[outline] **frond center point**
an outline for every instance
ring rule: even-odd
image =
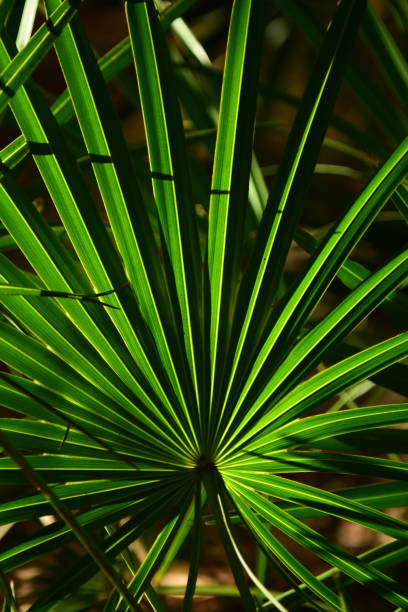
[[[199,473],[201,473],[208,470],[215,470],[216,468],[215,462],[210,458],[204,455],[202,455],[197,458],[195,470]]]

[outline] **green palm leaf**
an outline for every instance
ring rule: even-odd
[[[65,0],[50,16],[46,23],[42,25],[7,66],[0,74],[1,91],[0,94],[0,112],[4,109],[21,85],[25,82],[47,53],[64,28],[76,14],[76,8],[73,4],[72,0]],[[78,6],[82,0],[78,0]]]
[[[270,311],[265,305],[275,300],[278,281],[289,246],[292,233],[298,219],[300,205],[313,170],[344,69],[346,50],[350,48],[349,41],[352,37],[364,7],[364,2],[342,3],[327,35],[294,125],[274,185],[274,191],[270,194],[257,235],[255,247],[240,289],[236,313],[235,329],[239,338],[234,360],[227,393],[227,400],[235,378],[240,379],[243,373],[238,364],[244,354],[245,365],[253,354],[256,344]],[[253,349],[250,354],[246,349],[246,337],[251,337]]]
[[[187,357],[198,411],[200,404],[200,386],[197,373],[203,371],[202,336],[203,313],[201,308],[202,300],[202,275],[196,223],[183,150],[184,146],[180,112],[170,79],[170,64],[157,16],[152,2],[138,4],[127,3],[127,14],[146,130],[153,190],[167,253],[171,264],[183,327]],[[192,412],[184,406],[186,416],[190,421]]]
[[[0,557],[0,587],[6,611],[19,609],[21,592],[16,576],[48,555],[70,554],[71,562],[29,601],[29,611],[104,607],[104,611],[149,609],[166,612],[168,596],[183,595],[182,612],[194,610],[196,594],[237,597],[245,610],[352,610],[357,582],[400,609],[408,606],[408,590],[387,570],[406,561],[408,529],[402,514],[407,498],[406,430],[408,405],[400,395],[390,404],[378,385],[406,396],[408,250],[396,244],[407,228],[406,63],[398,46],[406,12],[395,2],[400,19],[394,40],[392,27],[362,0],[342,0],[333,13],[328,5],[313,12],[296,0],[275,3],[320,48],[302,98],[283,89],[276,75],[292,76],[283,61],[292,46],[282,43],[287,23],[262,0],[233,1],[223,70],[218,59],[227,6],[215,13],[191,0],[177,0],[158,13],[154,0],[127,0],[121,12],[129,34],[98,59],[91,47],[75,1],[45,0],[46,20],[33,32],[34,3],[0,2],[0,110],[6,136],[0,155],[0,351],[4,367],[1,373],[0,478],[4,493],[0,506],[0,523],[8,532]],[[393,540],[356,556],[309,526],[309,519],[349,521]],[[236,585],[202,585],[200,571],[206,561],[207,525],[211,524]],[[391,90],[378,91],[374,70],[365,80],[352,49],[361,23],[371,56],[388,78]],[[58,96],[36,84],[36,69],[53,46],[67,87]],[[364,111],[357,107],[345,118],[341,104],[332,112],[344,79],[382,131],[368,131]],[[377,256],[375,265],[360,259],[358,245],[385,240],[388,227],[395,228],[395,245]],[[123,133],[118,111],[135,107],[146,137]],[[308,223],[317,213],[310,185],[322,185],[331,219]],[[190,557],[191,563],[180,585],[162,583],[176,561]],[[304,268],[290,269],[294,241],[311,256]],[[338,213],[336,184],[353,191]],[[329,568],[319,575],[309,560],[317,555]],[[291,129],[281,119],[289,106],[296,115]],[[335,294],[336,305],[317,317],[317,306],[325,306]],[[316,14],[330,13],[331,23],[326,32]],[[283,148],[280,164],[268,144],[273,141]],[[97,592],[79,600],[104,575]],[[361,149],[367,146],[380,156],[381,164]],[[285,585],[277,590],[270,564]]]
[[[250,492],[235,484],[234,488],[239,492],[243,492],[243,496],[268,522],[272,519],[273,523],[304,545],[311,545],[316,553],[326,559],[335,559],[336,566],[357,581],[365,582],[369,581],[372,588],[378,591],[394,604],[405,606],[407,602],[408,592],[395,581],[380,572],[348,554],[323,538],[317,537],[313,530],[293,518],[257,493]]]
[[[225,343],[228,347],[232,315],[236,298],[236,285],[240,272],[240,252],[242,244],[250,167],[252,155],[252,139],[255,114],[255,97],[262,25],[262,9],[261,2],[235,2],[232,13],[220,107],[220,113],[212,179],[208,236],[208,259],[211,300],[210,350],[211,354],[211,389],[210,406],[214,404],[218,398],[214,396],[214,386],[222,384],[222,368],[219,364],[226,352]],[[237,142],[243,134],[246,139],[245,145]],[[244,88],[249,90],[253,96],[243,95]]]

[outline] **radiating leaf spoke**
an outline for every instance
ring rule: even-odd
[[[187,506],[186,501],[184,503],[174,518],[171,519],[159,533],[149,550],[148,554],[128,586],[129,591],[136,600],[140,601],[148,584],[162,560],[182,522]],[[128,606],[122,601],[117,608],[118,612],[126,612]],[[187,498],[187,503],[190,501]]]
[[[244,376],[258,348],[258,342],[271,311],[270,305],[276,298],[276,289],[300,210],[300,206],[312,173],[346,64],[350,43],[355,36],[364,8],[364,1],[341,3],[325,38],[318,59],[289,138],[282,161],[259,228],[253,253],[241,285],[235,314],[234,329],[238,338],[224,406],[228,403],[234,384],[240,388],[242,378],[250,384],[254,375]],[[232,411],[235,403],[233,396],[228,412]],[[219,427],[225,433],[225,419]],[[258,355],[256,363],[263,357]]]
[[[171,82],[171,66],[164,43],[162,31],[152,1],[140,3],[126,3],[126,9],[146,131],[153,190],[167,253],[171,264],[183,328],[183,339],[195,395],[189,398],[191,403],[190,410],[184,404],[184,409],[193,437],[197,436],[198,419],[203,389],[202,376],[204,372],[203,347],[202,276],[200,252],[195,215],[185,158],[183,133],[178,103]],[[192,410],[196,404],[196,415]]]
[[[111,241],[106,235],[106,231],[94,207],[90,206],[86,188],[81,177],[71,162],[64,144],[58,132],[58,128],[51,115],[41,99],[31,88],[20,88],[10,103],[26,139],[38,144],[34,146],[33,155],[53,198],[62,220],[77,252],[98,291],[105,291],[123,284],[124,276],[118,271],[122,268],[115,261],[114,249],[105,247]],[[142,334],[143,341],[134,333],[134,323],[138,320],[137,328],[141,331],[144,325],[134,300],[132,300],[132,316],[130,320],[128,314],[130,296],[125,300],[123,294],[112,294],[107,301],[119,306],[119,310],[108,309],[110,316],[120,331],[131,353],[135,355],[139,367],[166,407],[173,419],[175,415],[174,409],[164,390],[156,372],[146,354],[144,343],[148,341],[145,330]],[[10,58],[3,40],[0,59],[5,63]]]
[[[225,357],[228,353],[229,338],[236,295],[236,285],[240,275],[240,259],[242,246],[250,167],[252,156],[252,140],[254,127],[257,78],[259,67],[260,42],[263,23],[261,2],[234,2],[232,12],[223,81],[211,190],[208,238],[208,263],[211,294],[211,317],[210,340],[211,368],[211,404],[220,400],[216,387],[222,386],[223,380],[221,374],[225,365]],[[211,407],[218,412],[217,406]]]
[[[408,538],[408,529],[404,523],[354,500],[343,498],[339,495],[323,491],[314,487],[291,481],[275,475],[258,475],[249,479],[245,476],[234,474],[230,471],[227,477],[233,481],[237,481],[253,488],[274,498],[283,499],[290,501],[301,502],[308,506],[362,525],[400,539],[404,540]]]
[[[380,343],[368,349],[361,351],[315,375],[299,385],[289,393],[259,420],[251,431],[252,435],[258,435],[263,429],[273,425],[274,430],[281,424],[308,412],[313,408],[320,405],[328,398],[357,382],[372,376],[378,367],[385,368],[390,364],[407,356],[408,344],[408,334],[401,334],[395,337]]]
[[[108,559],[113,559],[130,543],[134,541],[163,514],[163,503],[168,508],[177,507],[182,499],[186,500],[186,486],[173,492],[163,491],[150,497],[141,505],[140,512],[134,517],[125,522],[120,528],[103,542],[103,550]],[[90,556],[86,555],[79,560],[63,577],[59,582],[43,594],[34,606],[48,605],[52,602],[58,601],[72,592],[98,572],[98,567]]]
[[[72,98],[88,150],[100,191],[106,207],[116,241],[124,259],[126,270],[138,299],[145,317],[152,327],[162,361],[178,395],[180,402],[184,401],[178,376],[165,332],[168,334],[173,324],[170,318],[165,318],[164,313],[169,310],[168,298],[162,288],[159,266],[153,238],[143,206],[139,206],[136,216],[130,203],[142,200],[132,175],[133,172],[125,142],[121,135],[119,121],[115,126],[115,112],[106,93],[104,82],[99,72],[97,63],[84,37],[80,24],[76,21],[61,36],[56,47]],[[58,0],[48,0],[47,6],[53,8],[58,4]],[[173,417],[177,414],[175,408],[168,403],[168,408]],[[135,332],[129,328],[126,337]],[[120,159],[120,165],[115,161]]]
[[[65,0],[50,16],[46,23],[42,25],[11,61],[10,61],[5,69],[0,72],[0,112],[4,109],[19,87],[29,78],[31,74],[49,50],[64,28],[76,14],[77,9],[73,0]],[[83,0],[76,0],[78,6]]]
[[[302,472],[326,472],[331,473],[369,475],[374,472],[378,477],[404,481],[408,479],[408,468],[404,462],[350,454],[341,454],[345,450],[356,450],[345,444],[344,446],[340,445],[334,447],[334,452],[304,451],[292,451],[276,452],[268,456],[255,456],[248,455],[246,459],[238,459],[231,463],[232,469],[245,469],[263,472],[271,472],[280,474]],[[383,449],[381,445],[381,430],[378,440],[374,439],[370,450]],[[231,467],[227,462],[222,470],[227,470]],[[330,443],[326,447],[331,450]],[[319,443],[314,444],[319,448]]]
[[[405,588],[394,580],[353,556],[337,546],[329,542],[309,527],[293,518],[257,493],[252,491],[248,488],[243,488],[235,482],[232,486],[246,503],[253,507],[265,520],[274,525],[304,546],[308,547],[320,556],[357,581],[363,584],[369,583],[370,587],[396,605],[406,606],[408,602],[408,593]]]
[[[406,249],[387,264],[364,281],[297,343],[290,353],[272,375],[268,376],[266,385],[240,421],[227,444],[231,444],[231,438],[237,434],[251,419],[257,420],[257,414],[262,416],[262,408],[276,391],[275,397],[280,399],[285,392],[291,390],[300,379],[318,363],[322,352],[327,351],[331,345],[343,337],[377,305],[402,282],[408,271],[408,249]],[[248,390],[244,389],[239,402],[234,409],[233,417],[230,421],[230,426],[237,418],[242,409]],[[259,370],[255,364],[254,371]],[[258,360],[263,361],[261,355]],[[291,375],[290,380],[286,378]]]
[[[286,565],[291,572],[297,577],[304,581],[307,586],[324,601],[329,602],[337,609],[341,609],[339,599],[332,591],[322,584],[280,543],[278,539],[274,537],[268,529],[251,510],[237,494],[231,490],[230,492],[243,520],[254,535],[263,549],[269,551]]]

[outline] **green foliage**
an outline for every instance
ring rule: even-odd
[[[254,130],[277,128],[256,120],[259,91],[268,96],[268,86],[259,82],[266,3],[261,0],[234,0],[222,80],[197,39],[181,19],[194,0],[176,0],[159,14],[152,0],[126,0],[124,8],[130,35],[97,61],[76,11],[81,2],[45,0],[46,21],[31,35],[33,15],[20,2],[0,1],[0,108],[4,122],[20,134],[0,152],[0,351],[7,369],[0,373],[0,401],[13,415],[2,418],[0,479],[6,493],[0,505],[0,524],[40,521],[40,528],[20,542],[12,539],[0,554],[0,584],[5,610],[19,610],[12,581],[15,569],[78,541],[85,552],[34,601],[30,611],[91,609],[93,583],[104,611],[140,610],[140,602],[159,612],[165,609],[160,580],[188,541],[192,558],[184,592],[183,612],[191,610],[197,593],[239,596],[245,610],[279,609],[353,610],[346,588],[357,582],[403,610],[408,608],[408,587],[394,578],[390,570],[408,557],[408,524],[383,510],[406,505],[408,466],[397,454],[406,448],[406,433],[396,426],[408,423],[408,403],[360,406],[345,399],[333,412],[328,401],[369,380],[408,396],[407,294],[408,248],[371,271],[351,258],[353,249],[392,197],[402,224],[408,220],[408,192],[403,182],[408,172],[407,103],[408,66],[384,22],[363,0],[344,0],[333,6],[327,31],[301,0],[276,0],[276,4],[319,49],[302,100],[274,92],[298,109],[269,194],[253,148]],[[298,225],[314,169],[356,177],[355,170],[342,166],[316,166],[323,144],[365,163],[366,185],[334,225],[313,236]],[[356,556],[312,528],[308,518],[333,516],[390,537],[390,542]],[[236,583],[236,587],[196,587],[205,540],[201,533],[206,522],[216,526]],[[147,142],[128,146],[106,84],[114,78],[142,112]],[[368,134],[332,113],[339,90],[345,79],[385,137]],[[395,96],[395,112],[353,60],[352,49],[360,28]],[[36,85],[31,75],[53,44],[68,88],[48,108],[49,95]],[[385,312],[402,333],[358,346],[349,335],[377,307]],[[295,479],[299,473],[369,476],[369,484],[330,492]],[[53,223],[31,203],[32,184],[23,187],[18,175],[30,159],[36,163],[36,192],[48,193],[60,221]],[[281,533],[331,566],[315,576],[280,539]],[[311,255],[305,269],[289,284],[285,264],[293,239]],[[335,279],[345,287],[343,299],[317,322],[310,317]],[[245,527],[259,556],[255,572],[246,558],[235,524]],[[199,142],[213,160],[211,181],[188,143]],[[269,564],[282,574],[288,590],[277,590],[266,577]],[[408,24],[404,2],[394,2],[401,30]],[[324,138],[331,122],[348,143]],[[363,150],[369,146],[382,162],[372,169]],[[130,546],[139,538],[148,549],[139,559]],[[138,93],[125,70],[134,63]],[[17,265],[16,249],[31,266]],[[182,117],[188,117],[193,129],[186,135]],[[51,513],[56,520],[47,526],[40,518]],[[177,45],[163,34],[171,26]],[[16,51],[16,32],[25,46]],[[109,581],[109,590],[100,586],[102,575]]]

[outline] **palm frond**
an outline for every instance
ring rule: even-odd
[[[392,245],[373,262],[360,259],[358,247],[377,232],[382,242],[390,226],[405,236],[408,204],[405,180],[408,170],[407,66],[397,39],[408,23],[404,3],[394,2],[395,28],[362,0],[346,0],[311,11],[300,1],[235,0],[230,12],[223,4],[216,16],[192,0],[177,0],[164,8],[152,0],[128,0],[120,8],[129,33],[98,59],[88,39],[78,1],[45,0],[33,22],[36,3],[0,2],[0,109],[8,140],[0,153],[0,345],[4,369],[0,374],[1,432],[0,482],[5,493],[0,504],[0,525],[11,526],[0,555],[0,584],[5,610],[17,610],[20,603],[19,571],[69,548],[72,562],[28,601],[29,610],[69,609],[98,576],[108,580],[89,600],[107,612],[148,609],[165,612],[167,595],[183,595],[182,612],[192,611],[198,594],[239,597],[244,610],[353,610],[354,601],[347,589],[359,585],[401,610],[408,607],[408,589],[388,569],[406,561],[408,528],[402,513],[407,500],[406,428],[408,414],[407,360],[408,356],[407,305],[408,249]],[[318,50],[302,96],[278,89],[264,47],[274,41],[278,60],[289,50],[274,34],[276,14],[283,29],[295,24]],[[309,519],[343,521],[391,542],[355,554],[308,524]],[[200,573],[206,562],[206,525],[216,530],[236,585],[202,585]],[[56,96],[36,83],[38,66],[53,47],[67,88]],[[377,127],[371,131],[334,107],[343,81],[359,101],[355,116],[370,116]],[[145,134],[128,143],[112,94],[116,88],[125,108],[134,107]],[[308,224],[310,184],[320,184],[331,207],[330,220]],[[362,44],[389,81],[389,90],[378,87],[375,71],[364,79],[359,54]],[[188,554],[192,559],[183,584],[162,584],[174,562]],[[350,181],[352,196],[337,212],[334,181]],[[226,37],[224,68],[211,60],[219,32]],[[291,273],[290,264],[295,242],[308,262]],[[292,126],[280,121],[278,102],[296,113]],[[283,144],[279,164],[267,146],[270,139]],[[319,574],[307,559],[320,558],[329,569]],[[382,387],[397,395],[391,404],[382,394]],[[270,580],[269,565],[277,572],[279,588]],[[46,202],[44,210],[33,198],[40,193]]]

